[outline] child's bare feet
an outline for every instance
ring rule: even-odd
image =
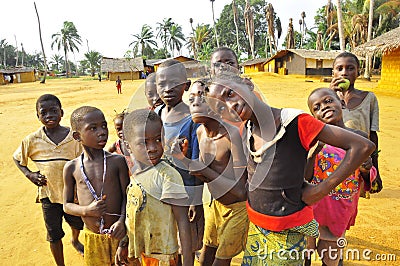
[[[72,246],[76,249],[81,256],[84,256],[84,247],[82,243],[78,240],[71,240],[71,242]]]

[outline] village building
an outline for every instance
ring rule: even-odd
[[[396,88],[400,88],[400,27],[392,30],[379,36],[378,37],[355,48],[354,51],[357,55],[370,55],[372,58],[372,55],[382,55],[381,76],[380,80],[378,83],[378,87],[391,89]]]
[[[134,58],[113,58],[103,57],[101,61],[101,72],[106,72],[107,79],[111,81],[117,80],[118,75],[121,80],[135,80],[139,79],[143,76],[144,68],[144,63],[142,57]]]
[[[263,71],[268,72],[277,73],[283,75],[293,75],[316,76],[332,76],[332,70],[333,62],[335,58],[340,52],[335,50],[329,51],[323,51],[303,49],[287,49],[279,51],[273,56],[267,59],[263,64]],[[262,69],[259,66],[258,69]]]
[[[264,67],[265,63],[269,60],[266,58],[259,58],[255,59],[251,59],[244,62],[239,65],[243,68],[243,73],[248,74],[248,73],[261,72],[265,72]]]
[[[34,82],[36,81],[35,70],[32,68],[13,68],[9,69],[0,69],[0,85],[2,85],[10,83],[17,83]]]
[[[170,59],[174,59],[180,61],[184,65],[187,72],[188,79],[189,78],[198,78],[203,77],[207,75],[207,66],[203,63],[188,57],[182,56],[177,56],[175,57],[169,58],[156,60],[152,59],[153,60],[146,60],[146,61],[145,65],[153,67],[153,71],[155,72],[161,63],[162,63]]]

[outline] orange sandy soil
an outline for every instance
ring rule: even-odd
[[[0,159],[0,171],[2,179],[0,183],[0,213],[4,213],[0,219],[0,265],[54,265],[48,244],[45,240],[46,234],[40,205],[34,203],[37,188],[23,176],[13,164],[12,155],[23,137],[34,131],[41,125],[36,116],[35,109],[35,101],[41,94],[50,93],[57,95],[61,100],[65,114],[61,124],[68,125],[71,112],[76,108],[83,105],[90,105],[98,107],[104,112],[110,128],[109,145],[117,139],[112,122],[115,110],[119,112],[129,105],[130,108],[145,107],[146,103],[143,94],[143,80],[133,81],[123,81],[123,94],[117,94],[114,82],[93,80],[89,78],[47,80],[45,84],[35,83],[15,84],[0,86],[0,138],[3,142]],[[394,88],[390,91],[378,89],[376,80],[369,82],[358,80],[356,84],[357,88],[374,91],[378,98],[380,107],[380,130],[379,135],[380,147],[380,169],[384,184],[383,192],[371,196],[370,200],[360,199],[358,215],[356,225],[347,234],[348,248],[361,250],[366,249],[372,250],[371,259],[377,254],[395,254],[398,261],[400,261],[400,179],[396,176],[400,169],[400,150],[395,149],[399,142],[400,125],[398,115],[400,103],[400,88]],[[323,83],[316,79],[307,79],[300,77],[269,75],[265,73],[250,75],[268,100],[269,104],[276,107],[292,107],[307,110],[306,99],[311,90],[320,87],[326,87],[329,83]],[[64,252],[66,265],[83,265],[83,260],[70,244],[71,233],[69,227],[64,223],[65,234],[64,241]],[[345,265],[398,265],[400,262],[355,261],[345,261]],[[233,260],[233,265],[240,265],[240,255]],[[318,261],[312,265],[321,265]]]

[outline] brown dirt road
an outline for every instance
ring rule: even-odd
[[[40,126],[35,113],[35,101],[41,94],[50,93],[57,95],[62,103],[65,114],[61,124],[69,126],[69,116],[74,109],[83,105],[92,105],[102,109],[109,124],[110,133],[109,144],[117,139],[112,122],[115,110],[119,112],[129,105],[133,108],[144,107],[146,104],[142,89],[143,81],[123,81],[123,94],[117,94],[114,82],[92,80],[88,78],[47,80],[45,84],[36,83],[14,84],[0,87],[0,139],[5,140],[0,151],[0,175],[3,179],[0,183],[0,210],[2,214],[0,220],[0,265],[54,265],[48,244],[45,240],[45,229],[40,206],[34,203],[36,188],[18,170],[13,164],[12,155],[22,138]],[[379,134],[380,144],[380,168],[385,188],[381,193],[372,195],[370,200],[360,199],[358,215],[356,225],[347,233],[348,249],[359,249],[361,260],[346,260],[344,265],[399,265],[394,261],[376,261],[377,255],[386,260],[393,254],[400,261],[400,180],[395,173],[400,170],[400,151],[395,148],[399,141],[400,124],[398,115],[400,103],[400,88],[384,91],[376,87],[377,82],[367,82],[359,80],[356,84],[357,88],[374,91],[378,98],[380,107],[380,130]],[[310,91],[318,87],[326,87],[328,84],[315,79],[308,79],[297,77],[279,76],[263,74],[250,75],[267,99],[269,104],[276,107],[292,107],[307,110],[306,99]],[[66,265],[83,265],[83,260],[72,247],[69,241],[71,233],[67,225],[65,225],[64,251]],[[372,261],[362,259],[363,250],[371,257]],[[234,264],[240,263],[240,256],[234,259]],[[134,93],[135,98],[131,103],[131,98]],[[371,250],[370,255],[367,249]]]

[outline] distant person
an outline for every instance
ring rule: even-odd
[[[37,202],[41,202],[45,224],[47,231],[47,239],[50,243],[50,248],[57,265],[64,265],[63,245],[62,239],[65,234],[62,228],[62,219],[63,217],[70,226],[72,231],[72,238],[71,242],[74,248],[83,256],[84,251],[84,247],[79,241],[79,234],[83,227],[82,219],[78,216],[69,215],[63,211],[63,168],[66,162],[75,158],[82,152],[81,146],[73,137],[73,133],[71,129],[59,124],[64,113],[60,101],[55,95],[49,94],[44,94],[37,99],[36,104],[36,110],[38,119],[44,126],[35,132],[25,137],[13,156],[16,165],[29,180],[38,187]],[[33,173],[28,167],[28,159],[34,162],[39,171]]]
[[[153,111],[145,109],[138,109],[128,114],[124,120],[124,135],[132,151],[137,166],[127,190],[126,220],[127,232],[128,237],[120,247],[116,257],[116,264],[124,263],[128,265],[127,256],[130,260],[141,259],[141,265],[158,265],[173,266],[177,265],[178,255],[178,248],[177,229],[183,233],[179,234],[182,250],[184,266],[191,266],[194,262],[192,256],[190,231],[186,203],[188,197],[180,173],[162,159],[163,153],[163,126],[160,117]]]
[[[128,169],[124,157],[110,153],[104,150],[108,137],[107,123],[102,111],[94,107],[84,106],[73,111],[71,118],[71,124],[74,138],[82,144],[83,152],[80,156],[67,163],[64,168],[64,211],[70,214],[81,216],[85,224],[84,232],[85,236],[85,252],[84,261],[85,265],[109,265],[113,264],[116,252],[121,239],[126,235],[125,224],[126,190],[129,180]],[[75,193],[79,204],[75,202]]]
[[[324,264],[322,265],[338,265],[340,259],[341,247],[337,245],[339,238],[345,237],[345,232],[354,226],[358,210],[357,209],[361,188],[367,191],[371,188],[370,183],[376,178],[376,169],[372,165],[372,160],[370,156],[359,168],[331,191],[321,200],[313,205],[314,216],[319,225],[319,229],[320,235],[317,243],[315,238],[307,237],[307,248],[314,250],[316,249]],[[315,118],[327,124],[334,125],[368,138],[368,134],[360,130],[351,129],[346,127],[343,121],[341,101],[334,91],[328,88],[322,88],[312,91],[308,98],[308,104],[310,111]],[[319,142],[317,147],[308,159],[305,178],[313,184],[323,183],[338,167],[346,155],[346,151],[328,144]],[[311,265],[311,257],[307,261],[307,265]],[[330,256],[325,250],[332,250]]]
[[[122,94],[122,82],[119,75],[118,77],[117,75],[116,85],[117,89],[117,93],[120,94]]]
[[[98,79],[100,83],[102,79],[100,71],[98,74]]]
[[[379,172],[378,162],[379,144],[377,132],[379,131],[379,110],[378,101],[374,93],[357,89],[353,86],[359,74],[359,61],[356,55],[349,52],[343,52],[336,57],[333,64],[333,70],[332,74],[333,78],[330,85],[330,88],[336,91],[344,102],[346,108],[343,111],[343,118],[346,126],[350,128],[361,130],[367,133],[369,138],[375,145],[376,149],[371,156],[374,167],[376,168],[378,172],[377,177],[372,186],[370,193],[377,193],[381,191],[383,187],[381,178]],[[346,80],[348,80],[350,84],[348,88],[343,89],[338,86]],[[368,197],[368,192],[365,196]]]

